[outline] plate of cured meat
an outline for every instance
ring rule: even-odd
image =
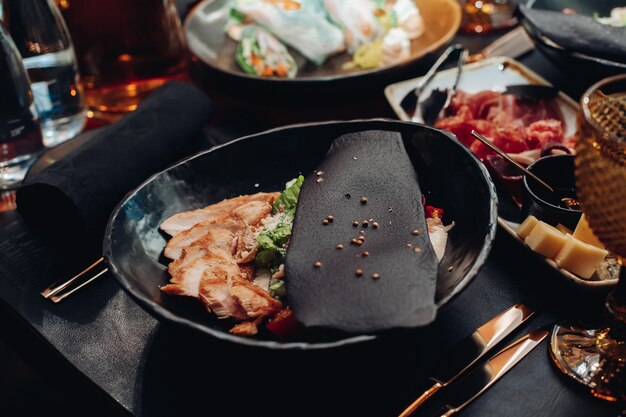
[[[563,254],[562,247],[551,246],[549,251],[537,254],[568,280],[585,287],[603,287],[616,285],[619,269],[615,257],[608,253],[591,233],[586,221],[579,211],[576,220],[560,221],[560,217],[535,218],[533,200],[525,185],[524,178],[520,171],[473,136],[472,131],[479,133],[526,168],[542,158],[575,154],[577,103],[566,95],[553,88],[547,81],[514,59],[503,57],[496,57],[484,61],[463,65],[455,94],[433,122],[435,127],[450,131],[484,163],[497,186],[499,199],[498,223],[508,233],[530,249],[536,249],[536,241],[547,242],[539,231],[547,232],[561,246],[568,242],[576,250]],[[417,86],[421,77],[389,85],[385,90],[387,100],[400,119],[422,123],[420,111],[410,117],[403,108],[402,101]],[[457,77],[457,69],[440,71],[422,92],[420,102],[425,102],[432,92],[448,91],[453,87]],[[588,258],[592,264],[579,265],[571,259],[572,253],[577,253],[579,259]],[[538,219],[540,225],[532,239],[527,240],[531,226],[535,227]]]
[[[104,243],[104,260],[123,288],[149,312],[162,319],[193,328],[217,338],[243,344],[273,348],[327,348],[370,340],[398,330],[407,331],[429,325],[436,319],[438,310],[467,286],[485,262],[495,235],[497,214],[495,188],[484,166],[448,132],[422,125],[390,120],[315,123],[285,127],[242,138],[193,156],[149,178],[121,202],[109,220]],[[454,162],[451,170],[444,162]]]
[[[456,0],[392,0],[388,1],[366,0],[280,0],[204,0],[194,7],[185,19],[184,30],[190,51],[203,62],[213,69],[245,79],[274,82],[318,82],[376,75],[414,62],[446,45],[455,35],[461,20],[461,8]]]

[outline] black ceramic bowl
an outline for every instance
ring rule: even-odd
[[[164,294],[158,288],[168,282],[167,261],[161,256],[167,237],[159,231],[160,222],[174,213],[201,207],[238,195],[282,190],[285,182],[299,174],[311,172],[324,157],[332,141],[342,134],[373,129],[400,132],[419,178],[421,188],[430,203],[445,208],[445,222],[455,221],[456,225],[450,232],[443,264],[455,266],[452,271],[440,271],[437,285],[436,304],[441,307],[468,285],[483,265],[494,240],[497,218],[497,204],[494,186],[484,167],[474,155],[451,134],[433,128],[411,123],[385,120],[334,122],[289,126],[242,138],[191,157],[153,176],[129,194],[117,207],[110,218],[104,240],[104,258],[108,266],[123,288],[149,312],[157,317],[193,328],[218,338],[244,344],[274,348],[327,348],[374,339],[377,335],[347,334],[317,334],[303,341],[284,343],[262,335],[252,338],[245,338],[227,333],[232,323],[207,313],[198,300]]]
[[[553,155],[540,158],[526,168],[554,188],[555,192],[551,192],[539,183],[528,176],[524,176],[523,183],[527,194],[525,204],[528,214],[533,215],[539,219],[554,226],[560,223],[574,230],[582,213],[579,209],[575,210],[566,208],[563,204],[559,204],[561,197],[578,199],[575,192],[574,155]]]
[[[562,44],[546,35],[546,32],[550,33],[550,28],[541,25],[550,25],[550,22],[540,23],[532,20],[525,13],[524,8],[519,8],[522,24],[534,41],[538,49],[549,59],[558,66],[562,68],[576,68],[579,73],[592,73],[595,77],[600,78],[626,72],[626,56],[608,56],[600,51],[605,49],[599,48],[595,51],[581,50],[574,46]],[[524,5],[529,9],[556,11],[560,12],[567,8],[573,10],[579,15],[592,17],[595,13],[601,16],[608,16],[612,8],[625,6],[624,0],[525,0],[519,3]],[[595,28],[599,33],[603,30],[601,24]]]

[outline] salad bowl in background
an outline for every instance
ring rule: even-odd
[[[626,68],[626,53],[612,53],[602,38],[606,33],[607,26],[592,21],[592,16],[609,16],[613,8],[626,6],[623,0],[525,0],[520,3],[519,12],[523,26],[535,42],[538,49],[557,66],[564,68],[576,68],[578,72],[599,74],[598,78],[625,72]],[[589,17],[588,24],[584,25],[586,30],[598,37],[599,41],[590,48],[581,47],[578,43],[576,38],[583,35],[574,33],[570,40],[565,42],[551,38],[549,34],[555,28],[548,18],[546,21],[533,18],[533,13],[542,11],[555,12],[562,12],[568,10],[580,16]],[[564,15],[561,24],[566,26],[567,18],[572,17]],[[626,27],[622,27],[622,38],[626,40]]]
[[[497,215],[497,201],[494,186],[485,168],[475,156],[450,134],[438,129],[412,123],[380,119],[344,122],[330,122],[289,126],[245,137],[198,154],[154,175],[127,196],[114,211],[109,221],[104,242],[104,258],[110,270],[125,290],[150,313],[158,318],[196,329],[213,337],[247,345],[283,349],[329,348],[371,340],[381,336],[370,334],[347,334],[316,332],[301,340],[282,342],[262,333],[252,339],[228,333],[231,323],[208,313],[198,300],[167,296],[159,288],[168,282],[167,261],[162,254],[167,237],[158,229],[161,222],[172,214],[201,207],[238,195],[282,190],[286,182],[300,174],[309,174],[324,157],[332,141],[343,134],[371,130],[382,130],[400,133],[419,179],[421,189],[429,204],[444,208],[444,222],[456,222],[449,234],[445,254],[438,273],[435,303],[439,309],[463,290],[477,274],[485,261],[495,236]]]

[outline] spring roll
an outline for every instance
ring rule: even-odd
[[[403,61],[410,58],[411,47],[410,40],[406,32],[399,28],[391,28],[384,38],[381,46],[382,50],[380,65],[383,66],[389,66]]]
[[[297,72],[297,65],[285,46],[274,36],[262,28],[257,26],[250,26],[243,30],[241,34],[241,40],[238,46],[236,54],[236,60],[244,72],[255,75],[261,76],[294,78]]]
[[[236,10],[263,27],[273,34],[286,44],[294,48],[309,60],[317,64],[321,64],[330,56],[345,50],[345,39],[342,31],[326,19],[322,0],[306,0],[302,1],[288,0],[237,0],[234,6]]]
[[[376,14],[379,9],[372,0],[324,0],[324,4],[329,15],[332,21],[342,28],[348,49],[351,53],[357,50],[360,46],[374,41],[385,34],[386,29],[382,22],[378,19]]]
[[[392,8],[398,27],[404,30],[411,41],[421,36],[425,32],[425,27],[423,19],[418,8],[413,0],[397,0]]]

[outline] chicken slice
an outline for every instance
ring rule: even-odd
[[[243,279],[234,278],[232,281],[229,291],[232,296],[241,306],[249,318],[254,318],[265,317],[277,313],[282,307],[282,303],[278,300],[274,298],[267,292],[250,282]]]
[[[239,264],[243,264],[251,262],[255,259],[259,246],[257,239],[258,232],[256,228],[252,227],[248,227],[240,232],[236,238],[237,243],[235,253],[235,259]]]
[[[160,228],[171,236],[174,236],[183,231],[188,229],[201,222],[216,220],[226,217],[236,208],[242,205],[252,202],[263,202],[271,206],[280,193],[276,192],[274,193],[259,193],[251,195],[246,195],[224,200],[218,203],[199,209],[176,214],[163,221]]]
[[[166,245],[163,253],[166,257],[176,260],[180,258],[185,248],[194,245],[201,245],[205,247],[213,247],[214,244],[216,248],[226,250],[232,244],[237,232],[246,226],[239,220],[229,218],[222,222],[210,221],[197,224],[171,238]]]
[[[239,219],[247,226],[255,226],[260,224],[262,220],[271,214],[272,204],[264,201],[251,201],[234,208],[230,214],[230,218]]]
[[[208,253],[208,248],[200,246],[190,246],[182,250],[182,255],[177,259],[168,265],[168,271],[172,277],[179,273],[179,271],[190,266],[194,262],[202,257]]]
[[[172,276],[169,284],[161,288],[164,292],[171,294],[197,297],[201,296],[200,291],[201,287],[205,280],[220,279],[226,282],[233,277],[239,276],[241,271],[231,254],[222,250],[213,250],[212,248],[210,252],[206,251],[201,256],[197,253],[187,255],[193,258],[191,262],[172,266],[169,271]],[[201,252],[203,249],[199,247],[195,249],[190,250]]]
[[[248,319],[247,313],[233,296],[231,295],[228,281],[220,278],[208,278],[202,280],[199,289],[199,297],[209,311],[213,311],[218,317],[223,318]]]
[[[237,324],[230,329],[229,332],[236,335],[245,336],[252,336],[257,334],[258,330],[257,325],[255,321],[246,321]]]

